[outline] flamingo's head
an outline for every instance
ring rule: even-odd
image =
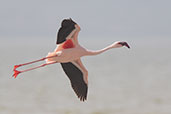
[[[114,42],[111,46],[111,48],[117,48],[125,46],[128,48],[130,48],[130,47],[127,42],[116,41],[118,42]]]
[[[119,42],[118,44],[122,46],[126,46],[127,48],[131,48],[130,47],[127,42]]]

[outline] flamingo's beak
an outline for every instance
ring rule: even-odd
[[[130,47],[127,42],[119,42],[119,44],[123,45],[121,46],[126,46],[127,48],[131,48]]]

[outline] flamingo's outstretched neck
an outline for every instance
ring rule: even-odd
[[[117,48],[125,46],[129,48],[131,47],[125,42],[123,42],[117,41],[119,42],[114,42],[114,43],[100,50],[94,51],[92,51],[88,50],[87,53],[88,56],[101,54],[102,53],[108,50],[113,48]]]
[[[109,47],[102,48],[104,49],[94,51],[90,50],[89,49],[87,55],[89,56],[93,55],[91,56],[96,55],[97,55],[102,53],[112,48],[108,46]]]

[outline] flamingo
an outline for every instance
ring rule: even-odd
[[[71,85],[78,98],[81,100],[79,101],[83,101],[87,100],[88,86],[88,72],[81,60],[81,57],[86,56],[92,56],[100,54],[110,49],[117,48],[125,46],[129,48],[131,47],[125,42],[118,41],[100,50],[93,51],[91,50],[86,49],[79,44],[78,39],[78,35],[80,31],[81,30],[79,25],[76,23],[70,18],[71,19],[64,19],[61,24],[61,26],[58,32],[57,37],[57,43],[56,41],[57,46],[54,52],[50,52],[46,57],[42,58],[41,59],[26,63],[17,65],[15,65],[13,70],[14,72],[13,76],[16,78],[18,74],[28,71],[33,70],[38,68],[43,67],[47,65],[58,63],[60,63],[65,73],[68,77],[71,83]],[[22,71],[16,70],[19,67],[37,62],[42,61],[45,60],[46,63],[39,66],[33,67]]]

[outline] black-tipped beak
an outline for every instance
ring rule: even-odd
[[[120,45],[125,46],[130,49],[130,47],[127,42],[119,42],[119,44],[122,44]]]

